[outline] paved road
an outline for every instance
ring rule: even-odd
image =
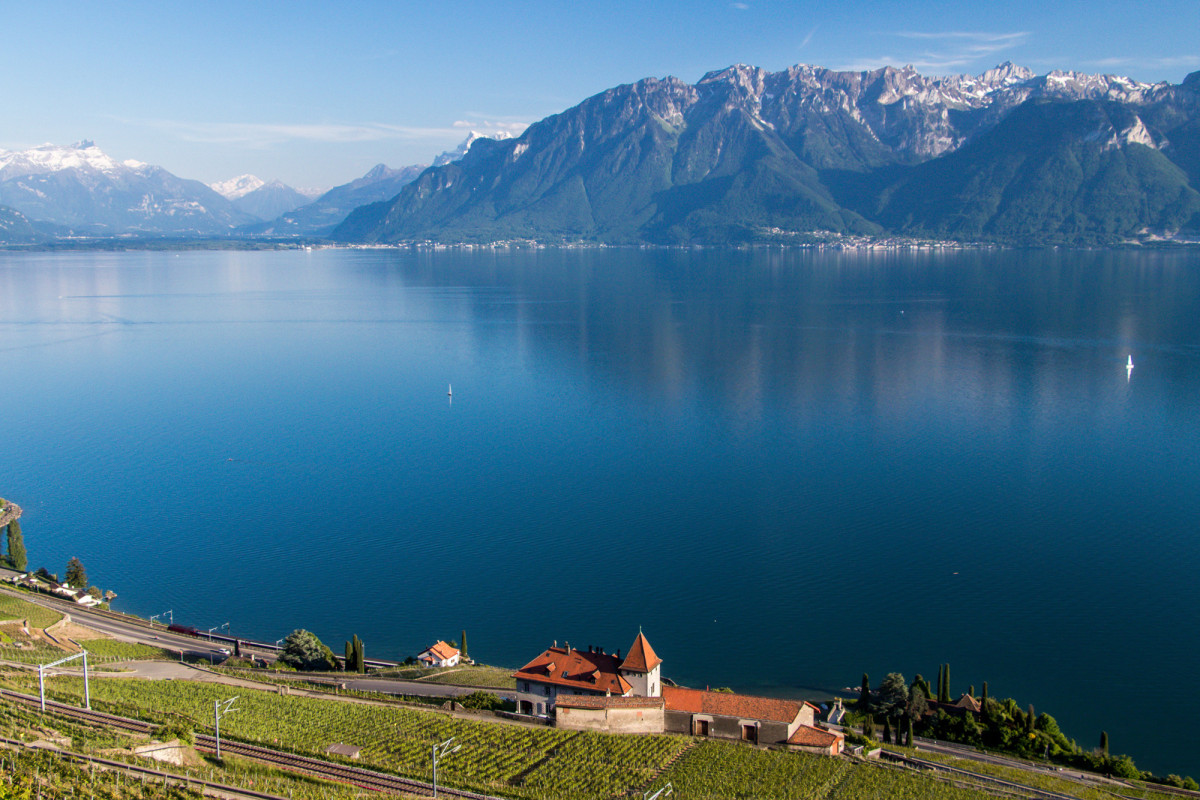
[[[183,651],[188,659],[222,660],[221,650],[226,644],[173,633],[160,626],[152,626],[139,618],[123,619],[82,607],[72,602],[49,596],[20,593],[20,598],[70,615],[73,621],[123,640]],[[348,677],[330,678],[329,683],[344,683],[349,690],[426,697],[454,697],[466,695],[479,690],[475,687],[466,687],[402,680]],[[223,677],[181,665],[172,665],[167,662],[147,662],[135,666],[130,675],[158,679],[219,680]],[[299,681],[313,680],[315,676],[286,673],[280,673],[274,677]],[[515,690],[484,689],[505,699],[515,700]],[[243,653],[257,655],[271,661],[275,656],[274,652],[257,652],[243,646]],[[261,683],[238,681],[239,684],[262,687]]]

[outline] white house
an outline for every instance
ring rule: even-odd
[[[461,657],[460,651],[443,641],[439,641],[418,655],[418,662],[427,667],[451,667],[459,664]]]

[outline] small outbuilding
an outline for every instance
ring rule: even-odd
[[[341,743],[337,743],[329,746],[325,749],[325,753],[333,755],[337,755],[357,760],[360,757],[361,747]]]
[[[842,733],[810,725],[800,725],[788,739],[787,744],[791,749],[820,754],[831,755],[839,755],[844,749],[844,737]]]

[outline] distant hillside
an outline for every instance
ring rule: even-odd
[[[108,156],[88,140],[69,146],[47,145],[23,151],[0,151],[0,203],[19,210],[27,219],[83,233],[104,235],[125,234],[221,235],[231,233],[234,227],[252,218],[234,207],[229,201],[198,181],[182,179],[162,168],[131,160],[120,162]]]
[[[776,74],[743,65],[708,74],[694,86],[674,78],[648,79],[609,90],[531,126],[516,140],[478,142],[461,161],[427,170],[395,196],[355,210],[332,234],[347,242],[486,241],[519,238],[677,244],[787,240],[816,231],[856,234],[905,234],[1027,242],[1106,243],[1140,235],[1200,227],[1196,191],[1200,169],[1200,72],[1178,86],[1141,83],[1117,76],[1056,72],[1041,76],[1007,63],[978,76],[924,77],[910,68],[841,73],[803,65]]]
[[[26,217],[15,209],[5,206],[0,206],[0,243],[26,243],[34,241],[37,237],[34,228]]]

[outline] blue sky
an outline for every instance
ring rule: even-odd
[[[978,73],[1008,59],[1041,73],[1056,69],[1124,74],[1141,80],[1177,82],[1200,65],[1200,1],[1162,0],[1144,6],[1128,2],[1018,2],[982,4],[955,2],[774,2],[766,0],[574,3],[533,0],[524,3],[410,2],[295,0],[291,2],[3,2],[3,120],[0,148],[11,149],[90,138],[111,155],[156,163],[183,177],[212,182],[247,172],[299,186],[330,186],[350,180],[380,162],[395,166],[424,162],[461,141],[469,130],[512,130],[568,107],[605,88],[644,77],[672,75],[694,82],[706,72],[740,62],[777,70],[800,62],[847,70],[913,63],[924,74]]]

